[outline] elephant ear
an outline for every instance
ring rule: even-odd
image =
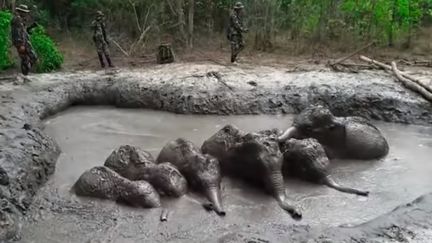
[[[263,146],[253,141],[247,141],[249,142],[245,142],[240,145],[239,149],[243,154],[250,155],[255,154],[261,151]]]

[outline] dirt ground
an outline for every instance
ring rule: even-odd
[[[0,75],[0,89],[2,106],[0,110],[1,137],[0,166],[5,168],[11,179],[11,186],[0,188],[6,196],[7,207],[0,210],[7,217],[9,226],[5,232],[0,231],[0,238],[9,237],[19,231],[26,213],[40,211],[37,204],[31,203],[37,191],[53,174],[59,151],[56,142],[39,130],[42,120],[74,104],[109,105],[131,108],[148,108],[186,114],[264,114],[297,113],[306,106],[319,101],[325,103],[338,115],[360,115],[377,120],[402,123],[430,125],[432,113],[430,103],[394,81],[393,76],[381,71],[365,70],[361,67],[344,71],[353,73],[333,72],[325,65],[330,61],[346,55],[346,53],[317,52],[293,57],[282,52],[260,53],[246,50],[241,57],[239,66],[228,63],[229,52],[227,48],[202,51],[196,50],[177,54],[177,64],[156,65],[155,53],[149,51],[135,57],[125,57],[113,47],[113,59],[117,68],[111,71],[100,70],[96,54],[91,45],[62,42],[61,49],[65,55],[65,63],[62,71],[51,74],[30,75],[27,83],[18,83],[15,75],[18,70],[11,69]],[[233,231],[225,235],[220,233],[226,229],[206,229],[202,231],[220,236],[220,242],[249,242],[253,234],[260,238],[269,238],[271,242],[283,242],[285,238],[297,242],[417,242],[411,239],[426,239],[418,242],[430,242],[430,228],[432,224],[430,217],[432,196],[429,194],[365,224],[351,228],[337,227],[313,228],[309,225],[295,226],[288,224],[268,224],[249,233],[241,233],[252,231],[244,225],[234,225]],[[52,198],[38,198],[46,203],[48,211],[66,215],[68,220],[74,215],[73,224],[79,225],[80,217],[95,216],[94,221],[80,225],[93,233],[93,222],[104,222],[103,227],[110,226],[106,231],[97,227],[101,236],[111,231],[111,222],[114,228],[120,227],[114,212],[102,207],[96,214],[92,205],[61,204]],[[397,60],[403,69],[432,84],[428,55],[420,55],[409,51],[404,53],[390,49],[377,51],[373,48],[361,53],[381,61]],[[156,224],[153,233],[163,241],[165,236],[160,236]],[[405,65],[416,60],[424,62],[417,66]],[[356,57],[346,62],[360,64]],[[190,232],[180,232],[182,237],[189,237]],[[211,225],[213,221],[200,221],[204,225]],[[135,215],[138,223],[144,217]],[[129,221],[132,216],[127,215],[124,219]],[[127,229],[133,233],[136,229]]]
[[[294,71],[307,71],[320,69],[326,66],[330,62],[349,54],[346,53],[317,53],[297,56],[293,56],[286,53],[280,53],[276,51],[270,53],[247,50],[239,56],[239,63],[254,65],[280,67],[292,69]],[[419,55],[408,52],[404,53],[397,50],[386,49],[378,51],[374,48],[359,53],[384,62],[397,61],[404,66],[408,63],[420,62],[417,66],[427,68],[432,66],[432,55]],[[231,65],[230,60],[230,52],[228,48],[222,48],[213,50],[203,50],[195,49],[191,51],[176,52],[176,62],[210,62],[221,65]],[[67,49],[70,48],[65,46],[65,61],[64,70],[73,70],[73,71],[90,69],[95,70],[101,69],[95,51],[91,48],[85,51],[75,52],[74,55],[68,53]],[[132,57],[127,57],[118,50],[112,51],[113,61],[116,67],[121,68],[135,68],[156,66],[156,52],[148,52]],[[364,64],[359,59],[356,55],[343,63],[351,64]]]
[[[324,45],[324,44],[310,46],[306,43],[294,43],[287,41],[286,45],[279,45],[272,50],[265,52],[253,50],[250,43],[240,55],[239,62],[243,64],[287,68],[293,71],[304,71],[319,70],[325,68],[328,63],[346,56],[359,47],[340,47],[345,44]],[[432,46],[425,40],[432,37],[424,36],[409,49],[403,49],[399,47],[392,48],[379,46],[372,46],[358,53],[383,62],[397,61],[402,68],[413,65],[421,69],[432,67],[432,52],[428,51]],[[101,70],[96,52],[92,42],[83,36],[78,39],[70,34],[55,37],[59,48],[64,55],[64,63],[61,71]],[[185,62],[190,63],[209,62],[220,65],[231,65],[229,44],[223,39],[196,41],[196,47],[192,50],[174,47],[174,51],[176,55],[176,62],[180,63]],[[127,57],[116,45],[111,44],[110,50],[113,61],[116,68],[148,68],[156,65],[156,48],[148,47]],[[19,72],[18,66],[1,72],[0,76],[9,76]],[[364,64],[356,55],[344,62],[348,64]],[[13,58],[18,62],[19,58],[13,49]],[[365,68],[361,65],[354,68],[354,72]],[[119,41],[123,49],[127,49],[123,43]],[[353,71],[350,69],[342,71]]]
[[[234,217],[231,225],[222,224],[223,220],[206,213],[179,216],[186,219],[176,224],[161,225],[155,218],[160,214],[159,210],[145,211],[141,214],[130,211],[121,214],[111,206],[96,207],[93,200],[86,204],[73,200],[63,200],[55,189],[44,194],[37,191],[54,175],[57,159],[60,153],[57,143],[41,129],[42,120],[77,104],[92,105],[112,105],[124,108],[143,108],[168,111],[172,113],[189,114],[214,114],[219,115],[240,114],[288,114],[297,113],[308,105],[321,101],[338,115],[360,115],[377,120],[404,123],[431,125],[431,104],[393,81],[392,76],[381,71],[367,70],[357,74],[332,72],[328,69],[307,72],[293,71],[288,68],[248,65],[226,66],[208,63],[180,63],[154,66],[150,68],[120,69],[109,71],[79,71],[27,76],[30,82],[15,85],[11,82],[0,85],[1,92],[0,123],[4,129],[0,130],[0,166],[4,168],[10,179],[10,187],[0,187],[7,197],[8,207],[0,211],[9,217],[8,228],[4,232],[0,231],[0,237],[13,237],[21,231],[24,235],[21,242],[32,242],[42,238],[49,242],[59,242],[55,239],[78,239],[74,242],[116,242],[163,242],[378,242],[430,242],[431,212],[431,195],[425,195],[407,205],[402,205],[398,209],[359,226],[351,227],[314,226],[305,222],[295,226],[290,219],[272,221],[262,220],[261,224],[246,224],[237,221],[241,217]],[[61,234],[60,238],[52,238],[47,229],[57,229],[52,233]],[[58,230],[58,222],[68,222],[62,230]],[[27,224],[42,227],[31,231]],[[251,209],[247,215],[256,215]],[[96,120],[109,120],[98,116]],[[191,225],[198,222],[199,228]],[[133,118],[127,120],[141,122]],[[265,208],[270,205],[264,201]]]

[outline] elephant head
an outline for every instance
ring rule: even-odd
[[[127,179],[135,181],[138,180],[146,180],[154,186],[160,195],[166,196],[179,197],[183,195],[187,192],[187,183],[185,178],[175,166],[169,163],[156,164],[152,155],[148,152],[134,146],[127,145],[123,145],[112,152],[105,162],[104,166],[108,167]]]
[[[196,175],[193,177],[192,183],[195,187],[199,187],[201,191],[203,191],[210,202],[210,204],[204,205],[215,211],[219,215],[224,216],[226,213],[223,207],[220,187],[222,176],[219,161],[214,157],[208,154],[198,154],[193,157],[198,162],[194,164],[198,167],[195,171]]]
[[[379,130],[366,119],[358,117],[335,117],[330,110],[322,106],[318,105],[309,107],[299,114],[294,120],[293,125],[289,128],[278,138],[279,142],[283,142],[291,138],[303,139],[306,138],[315,138],[323,145],[329,157],[347,158],[356,159],[372,159],[382,157],[388,153],[389,149],[388,143]]]
[[[277,139],[281,142],[285,141],[291,138],[299,138],[297,139],[310,138],[323,139],[329,136],[335,137],[344,135],[344,125],[339,122],[330,111],[322,106],[311,106],[303,111],[294,119],[292,127],[289,128]]]
[[[279,147],[277,139],[278,131],[264,131],[256,133],[252,133],[246,134],[233,126],[227,125],[204,143],[202,149],[205,152],[215,156],[221,163],[223,171],[234,175],[242,177],[250,181],[262,183],[276,199],[281,207],[292,215],[296,219],[301,218],[301,214],[288,200],[285,193],[284,182],[282,174],[282,167],[283,159]]]
[[[200,149],[191,142],[182,138],[180,138],[168,143],[161,151],[157,159],[157,163],[169,162],[175,165],[186,178],[189,184],[194,188],[204,192],[211,203],[203,205],[214,210],[219,215],[224,216],[226,213],[222,206],[220,187],[221,180],[222,178],[220,166],[218,159],[208,154],[203,154]]]
[[[131,205],[149,208],[159,207],[161,204],[159,195],[150,183],[143,181],[132,181],[123,177],[116,172],[104,166],[98,166],[84,172],[73,186],[73,190],[77,195],[82,196],[93,197],[112,200],[126,203]]]
[[[290,139],[281,145],[283,153],[284,161],[283,170],[284,174],[292,175],[297,177],[328,186],[342,192],[360,195],[363,196],[368,196],[369,192],[341,186],[335,182],[329,173],[328,168],[330,162],[321,144],[315,139],[306,139],[300,140],[294,139]]]
[[[139,148],[134,146],[128,145],[123,145],[118,148],[112,152],[106,160],[104,165],[111,169],[115,171],[124,177],[132,180],[147,179],[142,177],[142,170],[151,167],[155,165],[155,161],[153,157],[150,153]]]

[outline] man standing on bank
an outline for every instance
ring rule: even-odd
[[[105,68],[105,64],[104,62],[103,55],[104,55],[108,63],[109,67],[114,67],[111,61],[108,47],[109,43],[106,33],[105,23],[104,19],[104,15],[102,11],[97,11],[95,20],[92,22],[93,34],[93,39],[96,46],[99,59],[102,68]]]
[[[242,18],[243,16],[243,12],[244,6],[241,2],[237,2],[233,7],[233,11],[230,16],[230,20],[229,25],[227,36],[231,44],[231,61],[232,63],[236,62],[237,57],[238,55],[243,49],[245,45],[243,38],[243,33],[244,33],[248,32],[247,28],[244,26]]]
[[[36,23],[28,27],[26,26],[26,22],[28,22],[29,12],[28,6],[22,4],[15,8],[14,16],[11,22],[11,35],[13,44],[16,48],[21,60],[21,69],[23,74],[27,75],[37,60],[37,56],[32,47],[28,31],[37,26]]]

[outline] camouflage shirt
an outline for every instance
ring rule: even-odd
[[[25,43],[29,41],[29,36],[23,20],[20,16],[16,15],[15,15],[12,20],[11,24],[11,28],[12,42],[14,46],[21,46],[25,44]]]
[[[239,35],[244,32],[246,32],[246,28],[244,27],[243,22],[240,16],[234,11],[231,15],[230,17],[230,21],[229,30],[231,35]]]
[[[92,22],[93,33],[93,37],[95,41],[102,41],[107,42],[107,38],[105,28],[105,24],[103,20],[101,19],[97,19]]]

